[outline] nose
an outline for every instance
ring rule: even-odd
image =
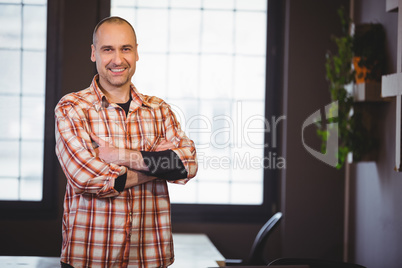
[[[121,64],[123,61],[123,55],[120,51],[116,50],[115,54],[114,52],[113,63],[116,65],[121,65]]]

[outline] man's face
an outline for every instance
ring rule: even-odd
[[[129,25],[125,23],[115,24],[117,23],[108,23],[106,22],[99,27],[96,36],[96,43],[92,45],[91,60],[96,63],[96,67],[99,75],[99,82],[102,88],[106,90],[112,90],[118,88],[129,86],[136,69],[136,62],[139,58],[138,56],[136,39],[133,31]]]

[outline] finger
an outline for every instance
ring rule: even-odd
[[[96,148],[100,146],[105,146],[105,144],[106,142],[100,138],[96,136],[96,135],[91,132],[90,135],[92,140],[97,144]]]
[[[161,151],[175,148],[175,145],[169,141],[165,140],[162,140],[158,145],[155,150],[156,151]]]
[[[99,147],[98,143],[97,143],[94,141],[92,141],[92,146],[95,150],[96,149]]]

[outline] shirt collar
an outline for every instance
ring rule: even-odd
[[[92,90],[93,88],[93,93],[96,97],[94,98],[96,99],[93,104],[98,111],[101,107],[103,108],[107,108],[110,104],[103,92],[99,89],[98,80],[99,76],[100,75],[96,74],[93,79],[91,85]],[[146,106],[152,108],[152,104],[148,102],[145,98],[143,94],[139,93],[135,86],[131,83],[130,87],[131,91],[132,101],[133,101],[139,106]]]

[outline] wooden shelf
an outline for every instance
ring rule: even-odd
[[[393,73],[395,74],[383,75],[382,78],[382,95],[385,97],[389,97],[393,96],[402,95],[402,73]]]
[[[354,84],[353,87],[353,93],[354,101],[357,102],[382,102],[389,101],[389,99],[387,98],[383,98],[382,95],[381,87],[381,83],[375,82],[365,82],[367,83]]]

